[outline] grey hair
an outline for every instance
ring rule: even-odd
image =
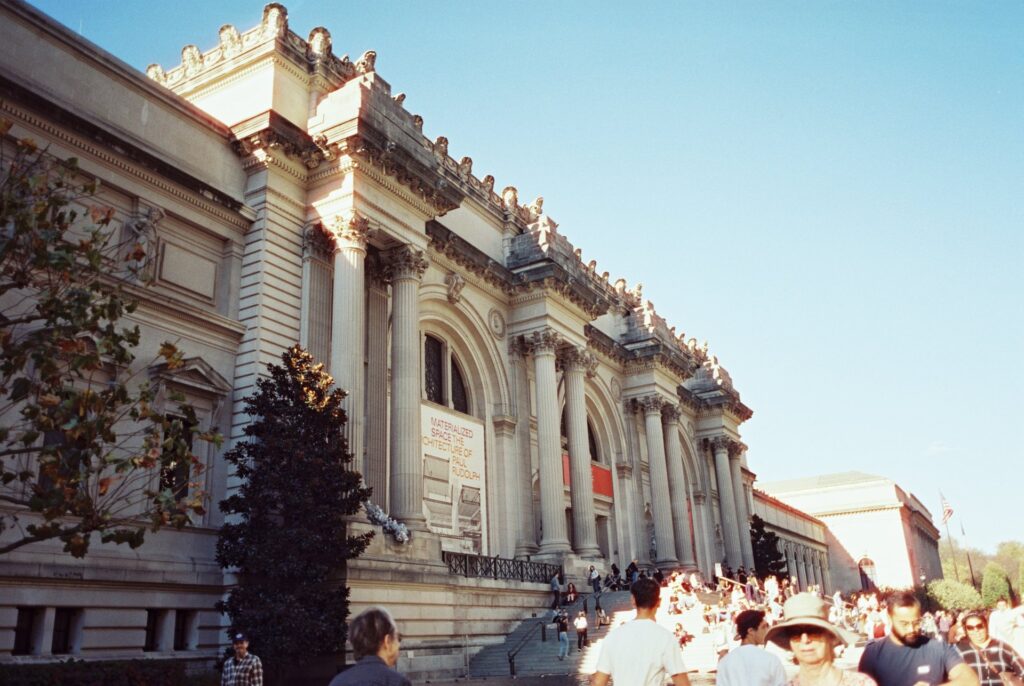
[[[397,626],[388,610],[382,607],[375,606],[366,609],[353,619],[349,626],[348,636],[357,659],[367,656],[377,654],[387,636],[397,636]]]

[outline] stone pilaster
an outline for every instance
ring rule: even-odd
[[[373,501],[389,512],[387,475],[388,465],[387,440],[388,426],[384,419],[387,415],[387,390],[388,368],[387,350],[388,320],[388,286],[378,260],[376,264],[368,264],[367,295],[367,361],[366,416],[378,419],[366,425],[366,457],[363,474],[366,484],[373,488]]]
[[[652,495],[652,506],[657,550],[655,564],[660,568],[671,568],[678,565],[672,515],[661,415],[664,400],[658,396],[652,395],[637,400],[644,414],[645,429],[648,452]]]
[[[571,551],[568,539],[565,519],[560,436],[560,416],[557,394],[556,351],[559,341],[558,335],[550,330],[533,333],[530,339],[534,358],[537,404],[537,424],[542,526],[542,537],[539,551],[541,555],[563,556]]]
[[[645,497],[643,488],[641,451],[636,406],[632,400],[628,400],[623,403],[623,413],[625,421],[627,442],[629,453],[629,461],[632,468],[631,473],[633,501],[633,548],[631,552],[631,560],[636,559],[638,563],[650,564],[649,555],[650,544],[646,533],[645,510]]]
[[[742,449],[737,450],[734,443],[734,448],[730,450],[730,476],[736,503],[740,549],[743,565],[748,571],[754,568],[752,545],[750,538],[750,517],[747,500],[743,484],[741,455]]]
[[[423,467],[421,447],[420,366],[419,303],[419,286],[427,264],[422,252],[406,245],[390,252],[388,262],[392,291],[392,348],[390,440],[391,448],[391,516],[415,529],[425,530],[426,522],[423,513]]]
[[[575,552],[582,557],[600,557],[600,551],[597,545],[592,474],[585,401],[585,381],[588,371],[594,364],[593,357],[584,350],[572,348],[562,352],[561,359],[564,371],[568,441],[570,468],[570,492],[572,507]]]
[[[738,528],[736,502],[733,492],[729,461],[730,448],[733,441],[726,437],[718,437],[710,441],[710,445],[713,450],[718,489],[720,511],[723,537],[726,549],[726,561],[734,570],[742,563],[742,555],[740,551],[740,544]]]
[[[675,533],[676,553],[683,568],[688,571],[696,567],[693,550],[693,541],[688,510],[688,487],[685,474],[678,422],[680,414],[678,408],[671,405],[664,405],[661,415],[665,440],[665,447],[673,524]]]
[[[366,314],[365,264],[369,227],[367,219],[353,212],[349,217],[339,219],[331,229],[335,236],[332,317],[330,356],[330,370],[337,386],[348,393],[343,404],[347,414],[346,435],[355,468],[364,472],[363,455],[364,366]]]
[[[530,406],[530,392],[526,357],[529,347],[522,339],[517,337],[511,343],[509,349],[511,376],[514,387],[515,413],[518,418],[516,429],[516,485],[515,492],[519,494],[518,511],[518,530],[516,540],[515,556],[521,558],[535,554],[537,550],[532,484]]]
[[[695,491],[693,495],[694,516],[696,529],[695,533],[698,552],[698,564],[707,580],[714,568],[714,559],[711,551],[714,544],[709,524],[710,515],[705,494],[701,491]]]

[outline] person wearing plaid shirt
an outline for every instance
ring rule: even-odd
[[[263,671],[260,659],[248,652],[249,641],[246,635],[242,633],[234,633],[232,637],[232,644],[235,654],[225,662],[221,680],[221,686],[263,686]]]
[[[1004,686],[1000,676],[1001,672],[1010,672],[1019,677],[1024,677],[1024,660],[1006,643],[990,637],[988,630],[988,623],[984,613],[977,611],[966,613],[962,623],[967,636],[955,645],[966,663],[975,670],[979,678],[981,686]]]

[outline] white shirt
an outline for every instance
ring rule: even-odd
[[[779,658],[760,647],[748,644],[739,646],[722,658],[718,665],[716,681],[717,686],[786,686],[786,676],[783,664]]]
[[[611,676],[615,686],[662,686],[667,678],[686,671],[681,649],[675,636],[669,631],[652,620],[632,620],[613,630],[602,643],[596,670]]]

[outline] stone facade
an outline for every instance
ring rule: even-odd
[[[780,549],[786,561],[791,583],[801,590],[806,590],[809,585],[817,585],[827,592],[835,591],[832,579],[828,528],[823,522],[756,489],[753,498],[753,513],[765,521],[766,529],[778,534]]]
[[[824,523],[830,552],[832,577],[837,587],[845,591],[859,590],[869,586],[901,588],[943,577],[938,548],[939,532],[932,522],[931,514],[917,498],[890,479],[858,472],[848,472],[794,480],[760,484],[760,488],[794,508],[812,515]]]
[[[328,29],[317,27],[304,39],[290,28],[284,6],[268,4],[258,25],[244,32],[224,25],[212,50],[184,47],[181,64],[139,73],[20,1],[0,1],[0,110],[17,135],[48,143],[52,155],[79,157],[83,171],[98,178],[121,223],[152,216],[160,259],[155,287],[139,291],[143,352],[170,336],[178,338],[190,362],[175,383],[199,405],[204,422],[236,442],[248,421],[242,405],[267,365],[297,340],[323,361],[346,391],[350,447],[378,505],[411,528],[412,542],[402,546],[380,535],[348,571],[354,612],[371,603],[387,603],[403,628],[402,671],[421,677],[459,672],[469,653],[500,638],[546,596],[546,583],[474,579],[453,574],[443,552],[554,562],[577,579],[589,564],[626,566],[632,558],[665,569],[698,569],[709,577],[716,563],[753,566],[747,523],[752,513],[784,510],[756,494],[739,428],[752,414],[709,346],[670,327],[641,290],[587,262],[546,210],[542,198],[521,204],[515,187],[475,173],[470,157],[452,158],[445,136],[425,137],[423,121],[377,72],[372,50],[353,61],[335,54]],[[73,608],[76,637],[70,652],[82,657],[137,656],[212,659],[223,639],[223,619],[210,609],[233,581],[213,560],[219,514],[213,509],[191,530],[153,534],[139,551],[96,544],[85,560],[70,560],[51,544],[27,547],[0,559],[0,660],[53,659],[48,641],[57,608]],[[794,553],[809,559],[808,578],[822,571],[820,532],[812,521],[807,531],[763,514],[779,531],[793,531]],[[208,489],[215,503],[238,486],[219,454],[206,453]],[[33,640],[29,654],[11,657],[17,625],[25,612],[32,613]]]

